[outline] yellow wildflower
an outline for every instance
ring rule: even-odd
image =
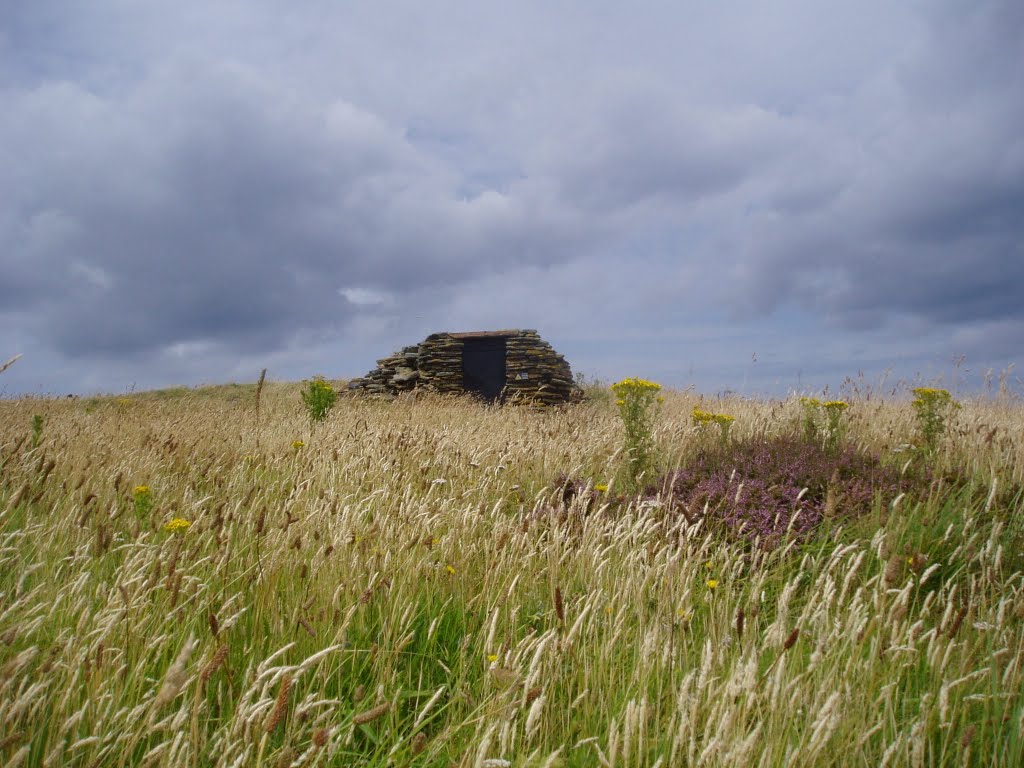
[[[717,579],[709,579],[705,581],[707,586],[710,590],[714,590],[718,586],[719,582]]]
[[[304,447],[305,445],[304,441],[300,440],[296,440],[292,442],[292,449],[298,450]]]
[[[917,407],[939,407],[947,405],[954,408],[959,408],[960,404],[953,400],[951,395],[948,390],[928,387],[917,387],[912,390],[917,397],[912,403]]]
[[[446,570],[449,575],[453,575],[456,573],[456,569],[450,564],[446,564]]]
[[[622,394],[631,391],[657,391],[661,390],[661,385],[651,381],[639,378],[627,378],[614,384],[611,387],[616,394]]]
[[[703,424],[708,423],[714,420],[714,414],[709,412],[704,411],[696,407],[695,406],[692,412],[692,417],[695,424]]]
[[[700,425],[708,424],[713,422],[721,426],[729,426],[736,418],[728,414],[707,412],[695,407],[692,412],[692,417],[695,424]]]
[[[133,492],[135,496],[147,496],[151,494],[151,488],[147,485],[140,485],[135,487]]]
[[[166,532],[174,534],[188,530],[192,524],[191,522],[183,518],[175,518],[165,524],[164,529]]]
[[[486,657],[488,662],[495,663],[498,659],[498,655],[496,654],[490,654]]]
[[[608,489],[608,484],[597,484],[594,486],[594,490],[600,493],[607,493]]]

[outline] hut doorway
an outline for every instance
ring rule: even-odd
[[[506,383],[506,338],[466,338],[463,342],[462,361],[464,390],[478,395],[484,399],[493,402],[500,399]]]

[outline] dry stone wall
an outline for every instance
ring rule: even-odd
[[[522,399],[551,404],[569,401],[577,397],[578,389],[574,383],[570,367],[566,360],[560,355],[534,331],[525,331],[518,335],[508,338],[506,342],[506,399]]]
[[[448,333],[437,333],[427,337],[420,345],[419,369],[423,384],[430,390],[444,394],[463,393],[463,383],[462,360],[463,342]]]

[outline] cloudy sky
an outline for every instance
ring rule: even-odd
[[[639,375],[708,392],[777,393],[839,386],[845,377],[978,381],[1024,359],[1024,4],[1018,0],[755,0],[432,2],[397,0],[0,0],[0,361],[24,353],[0,378],[0,394],[117,392],[178,384],[253,381],[264,366],[273,379],[361,376],[383,355],[435,331],[533,326],[589,378]]]

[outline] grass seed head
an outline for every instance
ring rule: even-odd
[[[788,650],[792,648],[798,640],[800,632],[799,628],[794,628],[786,639],[784,643],[783,649]]]
[[[289,674],[285,674],[281,681],[277,697],[273,708],[265,723],[264,729],[268,733],[273,732],[285,716],[287,710],[288,696],[293,684],[293,677]]]
[[[352,722],[357,725],[360,725],[372,722],[382,717],[391,709],[391,705],[388,701],[377,706],[354,715]]]
[[[194,638],[190,637],[183,646],[178,656],[172,664],[167,673],[159,691],[153,702],[154,711],[158,710],[175,699],[187,680],[186,667],[196,644]]]

